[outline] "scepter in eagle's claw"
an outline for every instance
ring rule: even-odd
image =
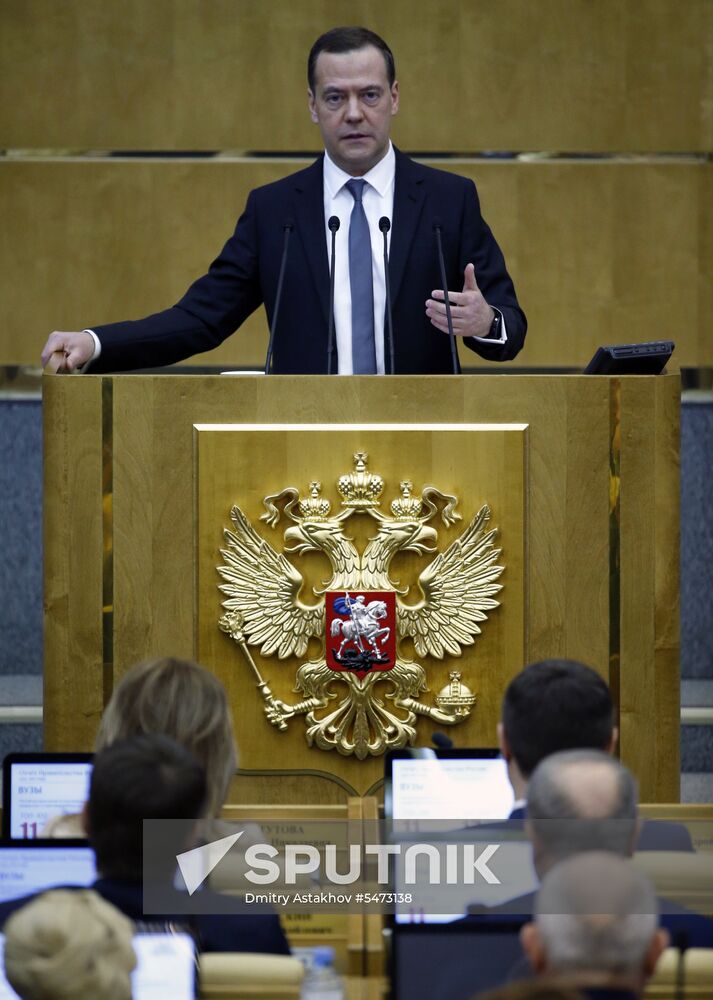
[[[269,721],[283,731],[287,730],[288,726],[268,684],[261,675],[248,647],[243,630],[244,622],[243,616],[237,611],[232,611],[223,615],[219,621],[219,627],[238,644],[253,672],[257,681],[256,685],[266,704],[265,712]]]

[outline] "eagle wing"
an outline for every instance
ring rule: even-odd
[[[493,596],[503,588],[497,581],[504,567],[495,565],[501,550],[496,548],[493,540],[497,533],[496,529],[484,530],[491,514],[488,505],[483,505],[464,532],[456,539],[423,570],[418,581],[424,599],[418,605],[408,606],[399,601],[397,626],[400,637],[413,637],[417,654],[421,656],[430,655],[441,659],[446,655],[459,656],[463,646],[471,645],[481,630],[478,623],[487,620],[487,613],[500,604]]]
[[[310,638],[324,635],[324,601],[312,607],[299,603],[298,596],[304,578],[293,565],[256,532],[239,507],[233,506],[230,516],[235,530],[225,530],[224,535],[228,547],[220,551],[226,564],[217,568],[224,582],[218,588],[228,598],[222,603],[227,612],[238,611],[243,621],[243,630],[248,643],[260,647],[260,651],[265,657],[276,653],[281,660],[291,655],[303,656]]]

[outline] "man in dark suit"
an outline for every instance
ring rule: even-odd
[[[515,805],[510,820],[524,819],[529,778],[537,766],[552,753],[574,749],[595,749],[614,755],[618,739],[618,729],[614,722],[614,709],[608,685],[593,669],[577,661],[553,659],[530,664],[510,682],[503,699],[501,721],[498,725],[498,738],[515,796]],[[687,829],[681,824],[662,821],[649,821],[641,824],[636,850],[693,851],[693,845]]]
[[[636,783],[630,771],[610,755],[601,751],[581,749],[550,754],[535,768],[529,783],[525,833],[532,842],[534,868],[541,882],[554,866],[567,859],[593,851],[605,851],[623,858],[630,857],[638,847],[639,827]],[[671,900],[660,898],[661,925],[667,929],[674,941],[683,940],[687,947],[713,948],[713,921],[683,907]],[[466,920],[476,928],[479,923],[493,923],[533,912],[535,893],[526,892],[497,907],[472,906]],[[700,862],[705,869],[705,858]]]
[[[53,332],[43,352],[43,364],[55,351],[64,355],[64,365],[69,371],[91,362],[92,373],[166,365],[219,345],[262,303],[275,333],[272,371],[279,373],[403,374],[451,372],[453,364],[437,250],[437,230],[442,238],[454,333],[485,359],[501,361],[514,358],[522,346],[527,326],[499,247],[481,215],[476,188],[470,180],[419,165],[393,148],[389,138],[391,119],[398,112],[399,96],[392,52],[381,37],[363,28],[336,28],[317,39],[308,60],[309,110],[322,135],[326,154],[305,170],[252,192],[232,237],[205,276],[196,281],[176,306],[138,321],[117,323],[73,333]],[[388,332],[382,229],[390,229],[389,277],[393,310],[393,356]],[[329,335],[330,219],[337,220],[333,337]],[[275,310],[283,247],[289,244],[279,315]]]

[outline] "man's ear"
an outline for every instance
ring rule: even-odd
[[[391,88],[391,99],[392,103],[391,114],[393,116],[397,114],[399,109],[399,88],[398,81],[394,81],[394,83]]]
[[[659,959],[661,955],[670,944],[670,935],[666,929],[660,928],[655,934],[652,939],[644,959],[643,973],[646,979],[650,978],[653,974]]]
[[[533,972],[540,973],[544,971],[546,967],[546,959],[539,931],[534,922],[530,922],[522,926],[519,934],[521,946],[527,957]]]
[[[89,816],[88,802],[85,802],[82,807],[80,814],[80,824],[88,838],[91,836],[91,826]]]
[[[318,123],[318,119],[316,111],[315,100],[315,96],[312,90],[308,88],[308,107],[310,112],[310,116],[313,123]]]
[[[509,764],[512,756],[506,734],[502,722],[497,722],[497,734],[499,747],[503,757]]]
[[[614,726],[612,730],[612,734],[609,742],[605,749],[608,754],[613,756],[615,753],[617,748],[619,737],[619,730],[617,726]]]

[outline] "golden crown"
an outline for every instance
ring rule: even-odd
[[[418,519],[422,513],[422,502],[420,498],[412,496],[413,484],[410,480],[404,480],[399,484],[401,492],[401,497],[393,500],[391,504],[391,510],[395,519],[404,521]]]
[[[313,481],[309,483],[310,497],[300,500],[298,506],[299,512],[304,519],[315,520],[327,520],[331,509],[331,504],[329,500],[320,496],[322,487],[321,483],[317,481]]]
[[[343,499],[342,503],[344,507],[363,509],[378,506],[384,486],[383,479],[379,476],[367,471],[368,454],[359,451],[353,457],[355,467],[353,472],[340,476],[337,485],[337,490]]]

